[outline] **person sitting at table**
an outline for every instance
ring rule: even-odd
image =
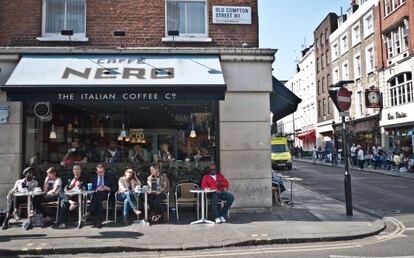
[[[77,208],[79,204],[77,203],[79,198],[75,195],[69,197],[63,193],[60,193],[60,198],[61,200],[59,208],[59,214],[57,222],[57,228],[62,229],[66,228],[68,221],[68,216],[69,212]],[[74,165],[72,169],[73,177],[68,180],[65,187],[64,192],[69,191],[81,190],[87,187],[87,181],[81,174],[81,167],[78,165]]]
[[[15,207],[16,211],[20,204],[25,202],[28,198],[25,196],[14,196],[14,193],[19,193],[29,191],[34,191],[37,186],[38,186],[38,182],[32,177],[34,172],[32,167],[28,167],[23,170],[23,174],[24,178],[16,181],[14,186],[9,192],[7,196],[7,213],[2,225],[2,230],[7,229],[9,225],[9,221],[15,209]],[[40,208],[38,206],[39,202],[34,202],[34,208],[36,209]],[[16,207],[13,206],[15,201]]]
[[[121,151],[118,147],[116,142],[115,141],[111,141],[108,148],[106,149],[105,153],[106,159],[105,157],[105,162],[109,163],[118,162],[122,162],[122,156]]]
[[[135,145],[134,145],[132,149],[128,151],[128,158],[130,162],[141,162],[146,161],[145,152],[146,150],[143,149],[141,145],[137,144]]]
[[[129,209],[132,208],[133,212],[138,216],[141,212],[138,208],[136,199],[133,192],[136,186],[141,186],[141,181],[136,177],[135,173],[132,168],[127,168],[124,173],[124,176],[119,178],[118,185],[118,190],[117,201],[124,201],[123,216],[124,224],[128,226],[128,217]]]
[[[103,164],[97,164],[96,171],[97,175],[92,178],[92,188],[96,191],[92,195],[91,203],[87,211],[84,216],[84,221],[92,215],[92,214],[96,216],[95,224],[94,226],[98,228],[102,227],[103,214],[102,201],[107,199],[107,195],[109,194],[111,190],[110,185],[111,187],[111,182],[109,177],[105,176],[105,168]]]
[[[63,157],[61,164],[63,166],[69,165],[75,163],[86,163],[87,161],[87,157],[85,153],[80,147],[79,141],[77,138],[76,140],[72,142],[71,146],[68,150],[67,154]]]
[[[166,199],[166,194],[169,190],[169,180],[166,174],[160,174],[159,168],[157,164],[153,163],[150,167],[150,171],[151,173],[147,180],[147,183],[149,187],[150,191],[148,198],[148,203],[151,210],[154,214],[151,219],[153,223],[158,223],[162,217],[163,213],[166,212],[165,208],[162,204],[162,200]]]
[[[45,193],[40,199],[39,211],[42,213],[44,219],[44,223],[49,223],[53,220],[51,218],[44,208],[42,204],[43,203],[53,202],[58,200],[58,195],[61,191],[62,187],[62,182],[61,178],[57,177],[57,171],[54,167],[50,167],[47,171],[47,175],[44,182],[43,189]]]
[[[160,145],[160,149],[158,153],[158,160],[161,161],[173,160],[174,159],[170,152],[169,151],[169,145],[166,143],[164,143]]]
[[[230,193],[225,190],[229,187],[229,182],[221,173],[217,171],[215,163],[211,163],[208,170],[209,173],[203,176],[201,186],[204,189],[209,188],[217,191],[215,192],[206,194],[210,200],[212,208],[213,213],[215,217],[215,223],[217,224],[226,222],[225,218],[234,200],[234,196]],[[218,204],[218,199],[226,201],[222,210],[220,211]]]

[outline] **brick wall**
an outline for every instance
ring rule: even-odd
[[[375,10],[375,17],[376,21],[380,21],[375,23],[376,43],[376,48],[380,51],[376,51],[377,53],[377,69],[381,70],[387,67],[387,51],[384,42],[382,38],[383,32],[388,30],[403,20],[404,17],[408,17],[409,23],[409,50],[411,55],[414,54],[414,0],[406,0],[405,4],[402,5],[384,18],[384,1],[380,0],[378,5]]]
[[[332,84],[331,53],[331,49],[329,40],[329,36],[332,32],[336,30],[337,26],[337,22],[338,16],[334,13],[329,13],[319,26],[315,29],[314,33],[315,60],[315,65],[318,59],[321,60],[323,54],[325,59],[324,63],[325,65],[324,69],[315,70],[316,78],[316,91],[317,101],[316,105],[317,109],[317,123],[322,122],[328,120],[333,119],[333,112],[332,110],[333,106],[332,102],[328,103],[329,95],[328,90],[328,86]],[[327,105],[331,105],[330,107],[331,112],[323,116],[322,112],[319,112],[319,102],[323,103],[323,99],[326,99]],[[320,42],[318,47],[316,46],[316,41],[321,42],[321,34],[325,34],[327,32],[326,36],[328,40],[325,39],[323,43],[323,47],[320,47]],[[323,79],[325,82],[324,89],[318,92],[318,80],[322,86]],[[329,60],[329,64],[326,64],[326,55],[328,55]]]
[[[87,0],[86,36],[90,39],[87,43],[73,42],[74,45],[105,47],[121,46],[130,47],[165,47],[172,46],[172,42],[161,42],[161,38],[165,36],[165,0]],[[257,0],[208,0],[209,36],[213,42],[205,43],[175,43],[175,46],[206,47],[240,47],[243,41],[253,47],[258,47],[258,23]],[[42,12],[42,0],[0,0],[0,46],[46,46],[71,45],[67,42],[39,42],[36,38],[41,36]],[[250,6],[252,10],[252,25],[234,25],[212,24],[212,5],[223,5]],[[126,32],[126,37],[121,40],[113,37],[113,31],[122,30]]]

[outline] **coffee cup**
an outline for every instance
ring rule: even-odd
[[[88,183],[87,185],[87,189],[88,191],[92,191],[92,183]]]

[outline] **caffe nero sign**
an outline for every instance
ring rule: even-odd
[[[120,56],[84,56],[80,55],[66,56],[31,56],[23,57],[5,86],[10,101],[61,101],[65,102],[82,101],[169,101],[180,100],[213,100],[224,99],[225,84],[218,56],[153,56],[149,55],[137,56],[130,55]]]

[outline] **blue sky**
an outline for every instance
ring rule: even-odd
[[[340,7],[343,7],[344,14],[350,5],[351,0],[258,0],[259,10],[259,43],[261,48],[277,48],[276,60],[273,64],[274,74],[279,80],[287,80],[291,79],[295,72],[295,62],[296,56],[300,58],[300,52],[305,41],[308,47],[313,41],[313,31],[326,16],[330,12],[334,12],[340,15]]]

